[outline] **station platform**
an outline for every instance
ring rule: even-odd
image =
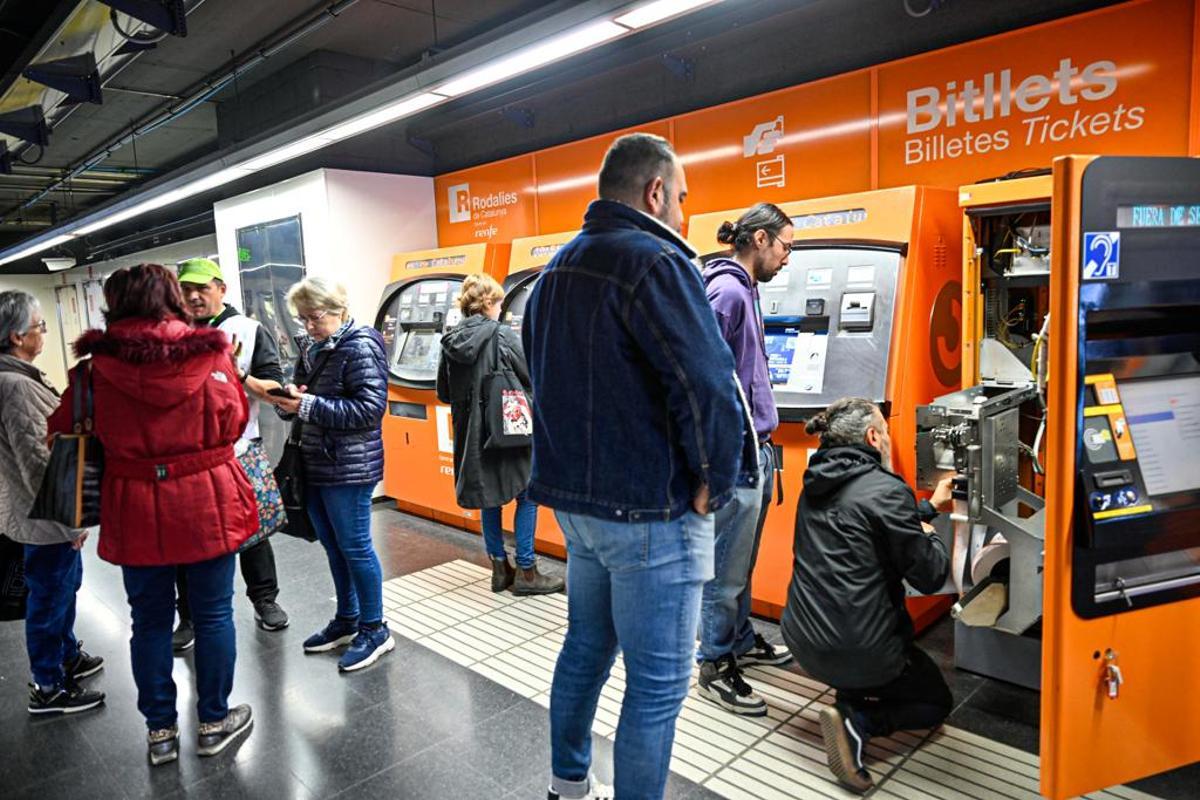
[[[106,657],[105,669],[90,682],[108,694],[104,709],[74,718],[31,720],[25,710],[27,672],[21,623],[0,623],[0,796],[7,798],[333,798],[545,798],[549,765],[548,695],[554,663],[566,626],[565,596],[518,598],[490,593],[482,544],[477,536],[404,515],[381,503],[373,512],[373,532],[385,574],[385,612],[397,641],[396,651],[362,674],[338,675],[334,655],[304,655],[299,642],[333,615],[332,586],[321,547],[282,537],[274,539],[281,585],[280,602],[291,615],[291,627],[277,634],[258,631],[239,576],[234,606],[238,635],[237,677],[231,702],[250,702],[255,712],[254,733],[218,758],[201,760],[194,753],[195,712],[191,654],[176,659],[182,750],[179,762],[153,769],[145,761],[144,729],[128,664],[128,611],[118,568],[100,561],[89,541],[76,630],[89,652]],[[761,720],[735,717],[691,693],[679,718],[668,799],[849,798],[826,771],[816,715],[832,698],[829,689],[792,668],[754,668],[746,676],[767,699],[771,713]],[[890,800],[1037,799],[1037,694],[949,669],[951,632],[944,621],[922,636],[921,643],[944,668],[958,704],[947,725],[934,733],[902,735],[872,744],[870,767],[878,784],[871,796]],[[1194,799],[1200,768],[1195,766],[1088,796],[1097,800]],[[596,772],[611,778],[611,741],[620,709],[623,672],[619,659],[602,698],[594,729]],[[778,641],[778,627],[759,621],[763,634]],[[543,558],[546,571],[560,573],[564,566]]]

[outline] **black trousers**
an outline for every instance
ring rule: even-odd
[[[265,539],[257,544],[238,554],[242,576],[247,586],[247,595],[253,604],[267,601],[274,601],[279,593],[276,565],[273,550],[269,539]],[[178,569],[176,573],[177,599],[177,609],[181,621],[190,621],[191,617],[188,601],[186,574],[184,569]]]
[[[930,729],[939,726],[954,708],[952,695],[939,668],[925,652],[911,644],[906,655],[907,663],[900,675],[885,685],[866,689],[837,689],[837,704],[860,714],[865,721],[868,735],[873,737],[890,735],[898,730]]]

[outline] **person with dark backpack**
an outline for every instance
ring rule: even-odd
[[[454,462],[456,499],[462,508],[479,508],[486,550],[492,562],[492,592],[499,592],[511,587],[515,595],[547,594],[563,591],[564,580],[539,573],[535,559],[534,544],[538,506],[524,496],[531,469],[532,425],[530,380],[520,340],[510,327],[498,321],[504,294],[502,287],[487,274],[467,276],[457,302],[464,319],[442,337],[437,386],[438,400],[451,405],[454,428]],[[502,535],[501,508],[515,498],[516,570],[509,562]],[[492,385],[505,370],[511,372],[519,385],[496,392]]]

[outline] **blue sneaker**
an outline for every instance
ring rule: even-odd
[[[340,671],[349,672],[367,667],[374,663],[384,654],[394,649],[395,643],[387,627],[386,622],[382,622],[377,628],[372,629],[365,627],[361,627],[351,643],[348,649],[339,660],[338,665]]]
[[[353,641],[358,633],[358,621],[339,618],[335,617],[320,631],[312,635],[304,641],[303,648],[305,653],[316,653],[329,651]]]

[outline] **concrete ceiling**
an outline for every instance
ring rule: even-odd
[[[904,0],[731,0],[545,70],[345,142],[169,208],[152,217],[101,232],[86,245],[96,248],[159,223],[200,214],[216,199],[320,166],[425,174],[448,171],[1112,4],[1113,0],[951,0],[919,19],[906,12]],[[169,37],[108,80],[103,105],[80,105],[55,127],[50,144],[35,165],[18,165],[19,176],[0,176],[0,247],[128,190],[137,183],[305,119],[376,82],[457,49],[466,48],[571,4],[522,0],[361,0],[252,70],[193,111],[115,151],[102,165],[116,173],[88,175],[95,183],[73,182],[73,192],[57,191],[29,209],[14,211],[39,188],[133,124],[165,109],[288,30],[334,4],[299,0],[248,3],[238,0],[190,0],[187,38]],[[6,2],[29,8],[22,0],[0,0],[0,28],[4,25]],[[40,269],[36,258],[3,269]],[[928,0],[908,0],[909,6],[929,6]],[[676,69],[686,63],[690,77]]]

